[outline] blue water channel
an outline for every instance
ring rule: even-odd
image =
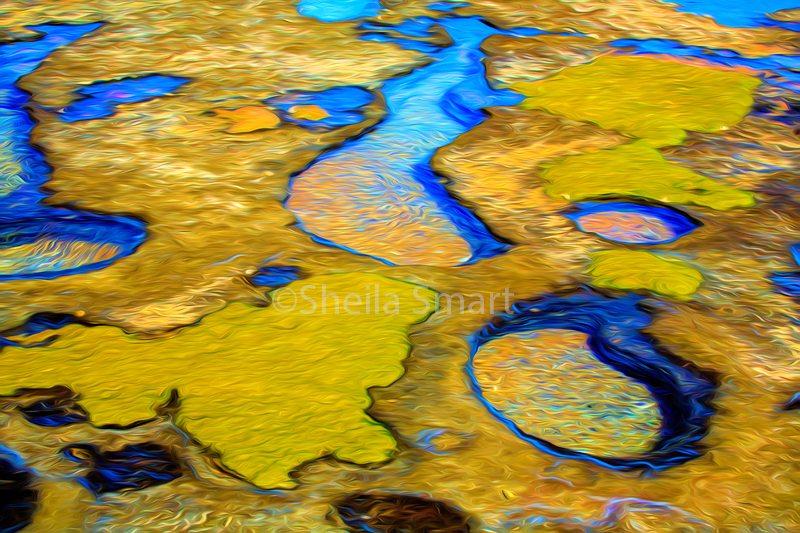
[[[300,226],[321,242],[368,255],[391,264],[397,264],[392,257],[354,248],[323,232],[308,228],[311,216],[346,222],[356,232],[362,233],[373,243],[391,245],[380,241],[387,238],[381,226],[370,217],[364,220],[364,212],[379,214],[386,205],[386,199],[377,190],[389,188],[396,190],[398,204],[406,200],[418,214],[418,219],[446,219],[449,223],[442,231],[456,231],[469,245],[473,255],[464,264],[495,255],[508,249],[508,245],[499,242],[473,214],[454,200],[431,170],[428,163],[437,149],[447,145],[485,119],[482,107],[515,105],[523,100],[523,96],[508,90],[496,90],[488,85],[480,45],[488,37],[496,34],[527,36],[545,33],[534,29],[505,31],[490,26],[477,17],[450,17],[439,19],[421,17],[390,28],[366,23],[361,25],[366,38],[382,40],[408,47],[410,39],[432,35],[433,25],[438,25],[449,34],[454,44],[443,48],[427,45],[418,49],[428,51],[432,62],[406,75],[389,80],[379,89],[385,100],[389,116],[381,124],[365,135],[321,156],[308,167],[312,170],[322,165],[337,169],[342,197],[352,193],[353,175],[347,170],[360,165],[361,176],[371,173],[374,191],[365,186],[352,201],[358,209],[344,210],[332,204],[328,209],[320,198],[318,212],[311,214],[293,209],[290,201],[287,205],[299,220]],[[403,199],[403,190],[415,192]]]

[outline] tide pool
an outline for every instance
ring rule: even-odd
[[[62,25],[42,25],[28,28],[43,34],[39,40],[14,42],[0,46],[0,133],[5,141],[0,148],[0,279],[48,278],[102,268],[118,258],[130,254],[145,240],[144,222],[128,217],[111,217],[80,213],[74,210],[45,206],[40,203],[47,195],[38,188],[50,179],[50,168],[41,152],[30,144],[30,134],[35,124],[25,108],[30,96],[16,86],[17,80],[36,69],[51,52],[78,39],[103,25],[98,23],[72,26]]]
[[[585,459],[604,466],[624,470],[635,468],[661,469],[680,464],[701,454],[694,444],[707,432],[707,422],[713,411],[708,404],[715,387],[710,379],[675,363],[642,330],[653,320],[642,304],[643,298],[636,295],[612,298],[582,288],[571,295],[549,296],[533,301],[516,303],[511,314],[501,316],[472,337],[472,353],[468,370],[475,391],[488,410],[522,438],[544,451],[562,457]],[[585,427],[569,427],[578,416],[590,422],[598,433],[587,440]],[[558,368],[575,367],[565,377],[547,366]],[[655,424],[651,398],[656,402],[661,421]],[[520,367],[537,368],[532,375],[519,375]],[[576,386],[572,379],[585,379],[587,383]],[[654,431],[657,435],[654,442],[648,438]],[[584,394],[593,388],[593,396]],[[649,449],[641,449],[646,442]]]
[[[672,242],[689,233],[702,224],[676,209],[623,202],[608,202],[604,203],[586,203],[576,205],[580,210],[564,215],[573,221],[580,230],[597,234],[609,240],[630,244],[660,244]]]

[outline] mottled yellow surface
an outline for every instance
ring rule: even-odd
[[[644,289],[680,299],[685,299],[695,293],[703,281],[701,273],[677,259],[660,256],[644,251],[615,250],[591,253],[592,263],[589,272],[596,286],[628,290]]]
[[[649,332],[676,355],[718,375],[719,387],[704,456],[655,475],[627,474],[542,453],[520,439],[473,397],[465,371],[470,355],[464,336],[485,326],[488,314],[439,316],[415,327],[405,376],[388,388],[374,388],[371,415],[390,426],[400,445],[393,461],[365,468],[326,458],[302,466],[297,489],[268,495],[206,465],[210,454],[175,429],[170,418],[121,431],[78,424],[55,428],[34,426],[9,404],[3,404],[0,440],[35,471],[42,494],[36,532],[63,533],[75,523],[84,531],[110,533],[188,531],[195,533],[343,533],[331,517],[331,504],[352,493],[375,490],[423,495],[451,503],[472,516],[478,529],[495,531],[713,533],[794,532],[800,522],[797,493],[800,416],[775,408],[800,389],[800,328],[795,323],[797,303],[772,291],[767,275],[796,268],[787,249],[800,235],[800,195],[793,186],[795,161],[800,141],[787,125],[749,116],[726,131],[690,134],[685,145],[660,149],[666,159],[728,185],[757,192],[758,204],[725,212],[696,204],[687,207],[705,226],[659,249],[689,254],[707,278],[690,302],[666,301]],[[1,35],[32,36],[15,25],[106,20],[111,24],[53,55],[22,83],[37,105],[60,107],[75,98],[74,89],[93,82],[154,73],[182,74],[195,79],[172,97],[122,106],[112,119],[62,124],[53,114],[37,110],[34,137],[56,170],[47,188],[57,192],[53,200],[103,212],[130,212],[146,219],[151,237],[136,253],[101,271],[61,278],[0,284],[0,323],[12,326],[36,311],[75,312],[88,320],[156,333],[192,322],[232,301],[259,302],[262,293],[241,280],[266,260],[300,265],[305,274],[370,270],[450,292],[485,294],[510,287],[518,300],[587,282],[587,252],[607,245],[596,236],[580,232],[560,213],[571,201],[545,194],[541,166],[567,156],[610,148],[627,140],[618,133],[537,110],[493,108],[489,119],[437,153],[434,166],[451,180],[450,186],[493,230],[516,243],[511,253],[460,268],[394,267],[316,243],[288,226],[294,219],[282,206],[288,175],[304,168],[315,155],[373,124],[379,110],[364,124],[322,135],[293,126],[233,135],[224,133],[231,121],[209,115],[214,108],[254,105],[287,89],[316,90],[342,84],[363,84],[373,90],[382,80],[413,68],[422,56],[386,43],[358,41],[351,22],[325,24],[296,15],[294,2],[266,1],[182,2],[176,3],[13,0],[0,6],[8,14]],[[526,71],[534,79],[605,53],[604,42],[624,38],[663,38],[756,56],[796,52],[797,34],[775,28],[729,29],[656,0],[595,0],[518,2],[473,0],[456,13],[486,16],[494,23],[590,34],[587,40],[546,38],[548,48],[524,47],[524,39],[507,41],[497,76],[504,82],[519,81]],[[165,485],[99,499],[75,481],[87,471],[62,457],[65,444],[92,443],[107,449],[155,441],[175,450],[185,463],[182,477]],[[442,16],[425,8],[429,0],[385,0],[379,21],[398,22],[415,15]],[[761,85],[757,91],[789,100],[792,94]],[[55,492],[80,495],[79,502],[53,496]],[[425,441],[421,435],[433,429],[441,436]],[[242,97],[229,105],[216,98]]]
[[[573,450],[600,456],[625,456],[648,451],[657,439],[660,423],[658,407],[647,388],[596,360],[587,344],[588,334],[570,330],[550,329],[528,333],[511,334],[489,341],[480,348],[473,358],[474,375],[484,399],[527,434],[544,439],[553,444]]]
[[[520,82],[512,85],[513,89],[529,97],[521,106],[529,108],[539,108],[574,119],[593,122],[604,128],[612,129],[643,140],[650,146],[657,147],[682,143],[686,136],[685,131],[714,132],[737,123],[748,113],[753,102],[751,91],[761,82],[756,78],[737,72],[687,65],[672,61],[639,56],[606,55],[588,64],[569,68],[550,78],[536,82]]]
[[[136,0],[120,4],[110,4],[102,0],[46,0],[36,4],[14,0],[1,5],[2,27],[21,30],[20,26],[59,22],[71,24],[101,22],[107,23],[87,38],[55,52],[23,85],[36,94],[37,101],[60,106],[74,99],[73,92],[79,86],[97,81],[156,73],[179,75],[193,79],[192,93],[201,101],[213,101],[218,108],[222,98],[266,98],[285,90],[301,88],[306,90],[321,89],[340,84],[376,84],[385,78],[401,73],[425,56],[410,50],[402,50],[390,44],[360,40],[352,22],[326,23],[297,14],[297,3],[291,0],[217,1],[213,8],[199,0],[165,3]],[[20,36],[31,37],[33,32],[28,30]],[[250,102],[235,100],[238,104]]]
[[[340,459],[361,464],[388,460],[396,444],[390,432],[363,413],[372,401],[365,390],[374,386],[387,386],[404,374],[401,362],[409,351],[406,328],[424,318],[432,308],[433,291],[371,274],[320,276],[291,284],[276,295],[275,305],[263,309],[235,303],[166,340],[143,340],[124,334],[119,328],[72,325],[58,330],[59,338],[48,347],[4,349],[2,361],[0,394],[7,395],[22,387],[46,388],[64,384],[81,395],[81,402],[96,425],[127,425],[154,417],[156,407],[168,401],[171,391],[176,391],[181,402],[176,424],[220,454],[226,467],[261,487],[292,486],[288,473],[303,462],[331,453]],[[378,314],[374,304],[375,284],[383,296]],[[323,299],[323,294],[337,294],[342,307],[337,310],[333,296]]]

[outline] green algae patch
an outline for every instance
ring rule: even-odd
[[[646,57],[634,56],[607,55],[588,64],[566,69],[551,78],[535,82],[522,82],[511,85],[514,90],[530,97],[523,102],[522,106],[529,109],[543,109],[554,114],[589,122],[644,140],[653,147],[681,144],[685,138],[685,130],[712,133],[737,123],[748,113],[753,101],[751,91],[760,83],[758,79],[741,73],[694,66]]]
[[[193,437],[220,454],[223,465],[261,487],[292,487],[289,472],[304,462],[328,454],[360,465],[388,460],[397,445],[389,430],[369,417],[364,410],[371,405],[368,387],[389,385],[404,374],[402,362],[409,352],[408,326],[425,318],[433,308],[434,291],[372,274],[334,274],[295,282],[273,293],[273,305],[265,309],[236,303],[204,318],[201,323],[165,340],[141,340],[113,327],[72,325],[57,330],[58,338],[48,346],[5,347],[0,365],[0,395],[10,395],[20,388],[48,388],[63,384],[80,394],[80,402],[96,425],[129,425],[155,416],[157,407],[168,400],[172,391],[177,391],[180,403],[175,423]],[[53,336],[52,329],[27,338],[32,343]],[[375,300],[377,290],[381,297],[377,306]]]
[[[546,193],[554,198],[562,198],[574,201],[605,195],[620,195],[647,198],[667,203],[700,205],[719,210],[750,206],[755,203],[752,194],[715,181],[681,166],[670,163],[655,149],[638,141],[611,149],[568,157],[544,170],[540,176],[547,182]]]
[[[568,157],[543,172],[541,177],[550,184],[546,190],[551,197],[575,200],[610,194],[643,197],[671,203],[701,205],[720,210],[753,205],[754,201],[751,194],[717,182],[665,160],[655,148],[680,144],[686,139],[686,130],[709,133],[716,132],[738,123],[748,112],[753,102],[752,91],[759,83],[758,79],[742,73],[687,65],[671,61],[637,56],[608,55],[588,64],[566,69],[551,78],[535,82],[522,82],[512,85],[513,89],[529,97],[522,104],[522,108],[537,109],[618,131],[637,139],[633,143],[608,150]]]
[[[626,290],[634,290],[645,289],[678,299],[687,299],[696,292],[703,280],[701,273],[677,259],[667,259],[645,251],[615,250],[591,253],[592,262],[588,272],[593,278],[593,284],[598,287]]]

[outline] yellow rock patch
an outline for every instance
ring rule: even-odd
[[[299,105],[293,106],[289,110],[293,117],[299,119],[313,121],[321,120],[330,116],[324,109],[316,105]]]
[[[645,289],[679,299],[686,299],[696,292],[703,280],[702,275],[696,270],[675,259],[666,259],[646,251],[614,250],[593,253],[589,274],[594,278],[593,282],[594,286],[626,290]]]
[[[275,304],[265,309],[234,303],[169,339],[141,340],[114,327],[71,325],[57,330],[58,339],[47,347],[5,347],[0,365],[0,395],[9,395],[21,388],[40,388],[66,385],[80,394],[80,401],[95,425],[127,425],[152,417],[175,389],[181,398],[176,423],[191,435],[220,454],[225,466],[261,487],[292,487],[288,473],[303,462],[331,453],[340,459],[360,464],[388,460],[396,444],[390,432],[363,412],[371,403],[368,387],[389,385],[403,374],[402,361],[408,353],[407,327],[424,319],[433,307],[434,291],[372,274],[334,274],[297,281],[273,293]],[[33,343],[53,335],[51,330],[27,338]],[[374,293],[377,284],[381,295],[377,314]]]
[[[280,118],[274,113],[268,109],[256,106],[247,106],[235,110],[215,109],[215,113],[219,116],[233,120],[234,124],[225,131],[231,133],[241,133],[250,132],[262,129],[269,129],[277,127],[280,123]]]

